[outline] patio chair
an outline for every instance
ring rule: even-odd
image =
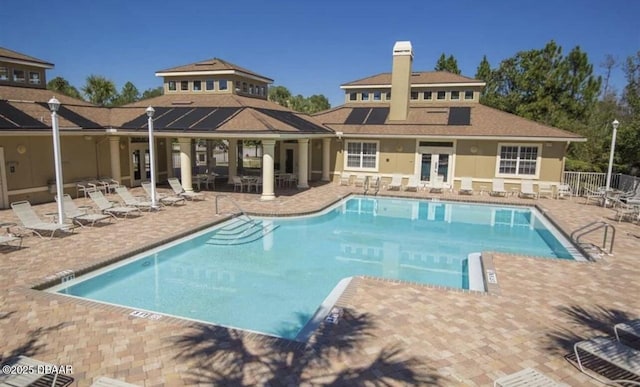
[[[244,182],[243,182],[241,177],[239,176],[233,176],[232,179],[232,181],[234,185],[234,193],[239,187],[240,192],[243,192],[244,188]]]
[[[57,231],[68,232],[73,232],[73,228],[72,224],[65,224],[51,223],[42,221],[38,215],[37,215],[28,201],[18,201],[10,204],[14,213],[18,218],[24,228],[43,238],[41,232],[45,231],[51,233],[50,238],[53,238]]]
[[[387,189],[390,190],[400,190],[402,186],[402,175],[398,174],[393,174],[391,180],[391,182],[387,185]]]
[[[162,204],[167,205],[175,205],[179,203],[186,204],[186,200],[184,197],[176,196],[171,196],[159,193],[156,189],[156,197],[158,201]],[[142,182],[141,185],[146,194],[148,199],[152,198],[151,197],[152,190],[151,183],[147,182]]]
[[[439,175],[434,177],[432,175],[432,180],[430,180],[429,185],[429,191],[432,193],[442,193],[444,188],[444,176]]]
[[[412,190],[417,192],[419,188],[419,181],[417,176],[410,176],[407,184],[404,189],[406,191]]]
[[[141,215],[140,209],[135,207],[128,207],[117,205],[107,199],[101,191],[96,191],[94,192],[90,192],[89,195],[91,199],[97,206],[103,214],[107,214],[115,218],[119,215],[123,216],[125,218],[134,213]]]
[[[186,199],[191,200],[204,200],[205,198],[204,193],[198,192],[189,191],[185,191],[180,182],[177,178],[168,178],[168,182],[175,194]]]
[[[473,195],[474,192],[472,184],[472,178],[470,177],[462,177],[461,179],[461,183],[460,188],[458,192],[458,194],[464,194]]]
[[[350,185],[350,182],[351,174],[347,172],[343,172],[340,176],[340,185],[346,185],[346,186]]]
[[[495,196],[506,196],[506,191],[504,187],[504,179],[500,178],[494,178],[492,181],[492,189],[490,193],[490,195]]]
[[[138,208],[142,210],[146,209],[146,210],[150,211],[156,209],[151,201],[142,200],[138,197],[133,196],[133,194],[125,186],[121,186],[116,188],[115,187],[115,191],[122,200],[126,206]]]
[[[87,206],[78,207],[69,194],[63,194],[63,204],[65,215],[68,219],[82,227],[86,224],[93,226],[98,222],[106,220],[111,221],[111,216],[106,214],[90,213],[89,211],[93,207]],[[56,195],[55,200],[60,200]]]
[[[361,174],[357,174],[356,177],[354,181],[354,186],[357,187],[364,187],[366,176]]]
[[[17,235],[11,232],[10,227],[16,226],[16,223],[8,222],[0,223],[0,227],[6,227],[6,234],[0,236],[0,245],[4,245],[10,247],[14,247],[20,249],[22,246],[22,240],[23,240],[21,235]],[[11,244],[17,241],[17,244]]]
[[[640,351],[627,346],[615,339],[604,337],[596,337],[591,339],[578,342],[574,346],[574,352],[579,369],[584,373],[587,374],[583,364],[583,359],[579,356],[582,351],[620,369],[636,376],[640,377]],[[596,380],[609,385],[611,382],[622,383],[630,380],[612,380],[608,382],[597,377],[593,376]],[[599,366],[597,371],[602,371],[603,367]],[[636,381],[632,381],[633,384],[640,384]]]
[[[549,198],[554,197],[554,192],[553,187],[551,184],[547,183],[538,183],[538,196],[539,198],[544,196]]]
[[[604,203],[606,194],[607,192],[607,188],[603,186],[594,189],[584,188],[585,192],[585,204],[589,204],[590,201],[595,201],[598,205],[602,205]]]
[[[93,192],[98,190],[98,187],[93,183],[86,181],[81,181],[76,183],[76,198],[78,198],[81,192],[86,199],[88,192]]]
[[[557,186],[556,197],[558,199],[565,197],[569,197],[569,199],[571,199],[573,195],[573,193],[570,185],[568,184],[561,184]]]
[[[533,368],[526,368],[522,370],[512,374],[507,375],[495,380],[494,387],[504,387],[527,386],[545,386],[549,387],[558,386],[564,386],[568,387],[568,385],[559,383]]]
[[[262,187],[263,180],[262,177],[258,177],[251,181],[249,181],[248,187],[248,191],[251,191],[253,186],[254,187],[257,194],[259,192],[259,188],[263,188]]]
[[[519,193],[519,197],[536,198],[538,198],[538,193],[534,191],[533,186],[533,182],[530,180],[522,180],[521,183],[521,188]]]

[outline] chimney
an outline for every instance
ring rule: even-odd
[[[389,120],[406,120],[408,114],[411,86],[412,63],[413,57],[412,45],[410,41],[397,41],[393,48],[393,58],[391,84],[391,98]]]

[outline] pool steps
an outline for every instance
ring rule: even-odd
[[[271,233],[278,227],[272,223],[265,223],[259,220],[248,219],[243,217],[239,217],[232,220],[224,226],[214,231],[212,237],[205,243],[215,245],[227,245],[229,246],[250,243],[258,240],[264,237],[264,235]]]

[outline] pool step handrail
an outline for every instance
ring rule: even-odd
[[[249,221],[253,222],[253,220],[240,206],[233,198],[227,195],[216,195],[215,198],[215,215],[219,215],[219,209],[218,202],[219,198],[225,198],[229,200],[238,210],[239,211],[241,216],[245,216]]]
[[[366,176],[364,184],[364,195],[367,195],[369,190],[371,189],[375,190],[373,194],[374,196],[378,194],[380,187],[380,177],[375,177],[375,179],[372,184],[372,181],[371,183],[372,178],[370,176]]]
[[[219,245],[224,245],[228,246],[244,244],[253,242],[262,238],[267,234],[272,232],[280,226],[276,225],[262,225],[258,222],[247,222],[250,226],[244,229],[240,233],[230,234],[225,234],[215,233],[207,242],[208,244]]]
[[[598,220],[600,221],[594,221],[573,231],[571,234],[571,239],[575,241],[580,246],[580,238],[586,235],[596,231],[600,229],[604,228],[604,232],[602,246],[598,246],[602,251],[607,252],[607,247],[608,231],[610,227],[612,231],[611,238],[609,245],[608,254],[612,255],[615,239],[616,230],[614,226],[607,222]]]

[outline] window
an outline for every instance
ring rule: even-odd
[[[189,90],[188,83],[189,85],[188,81],[182,81],[180,82],[181,86],[181,90],[183,91],[187,91]]]
[[[376,101],[380,101],[382,97],[380,91],[376,91],[374,92],[373,93],[373,100]]]
[[[171,91],[176,91],[176,82],[174,81],[169,81],[168,84],[168,90]]]
[[[347,168],[352,169],[375,170],[377,169],[377,150],[378,142],[354,142],[350,141],[346,143],[346,164]]]
[[[440,100],[444,100],[446,96],[446,92],[444,91],[438,91],[437,94],[437,99]]]
[[[193,91],[200,91],[202,90],[201,85],[201,81],[197,80],[199,81],[193,81]]]
[[[533,176],[537,175],[538,156],[539,152],[539,146],[507,145],[499,145],[499,153],[498,174],[502,175],[523,176]]]
[[[391,92],[387,92],[386,95],[386,100],[389,101],[391,100]]]
[[[474,92],[471,90],[467,90],[466,92],[465,90],[464,99],[466,100],[470,100],[474,99]]]
[[[418,98],[418,92],[414,91],[413,90],[410,94],[410,99],[413,100],[417,100]]]
[[[352,101],[356,101],[357,99],[357,93],[351,92],[353,93],[349,93],[349,100]]]
[[[362,92],[362,93],[361,97],[362,101],[368,101],[369,99],[369,92]]]
[[[242,82],[242,92],[247,93],[248,91],[248,86],[246,82]]]
[[[423,99],[426,100],[433,100],[432,91],[425,91],[423,94]]]
[[[13,81],[16,82],[24,82],[25,80],[25,72],[22,70],[14,69],[13,72]]]
[[[450,95],[450,99],[453,100],[459,100],[460,98],[460,92],[458,91],[451,91]]]
[[[228,88],[228,84],[227,80],[223,79],[222,79],[218,81],[219,90],[227,90]]]
[[[254,86],[253,84],[249,84],[249,92],[250,94],[254,94]]]
[[[214,84],[214,80],[206,80],[205,85],[207,91],[213,91],[215,86]]]
[[[9,74],[8,68],[4,66],[0,66],[0,80],[8,80]]]
[[[38,72],[29,71],[29,83],[32,84],[36,84],[36,85],[41,83],[40,78],[40,73]]]

